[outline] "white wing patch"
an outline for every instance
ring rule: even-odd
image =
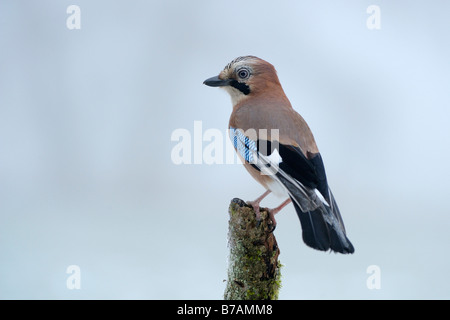
[[[274,149],[274,150],[271,154],[271,155],[267,157],[271,164],[280,164],[282,162],[282,158],[279,153],[278,150],[279,149]]]

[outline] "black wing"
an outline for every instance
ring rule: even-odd
[[[303,232],[303,240],[309,246],[322,251],[330,250],[342,253],[354,253],[354,247],[346,236],[345,228],[336,202],[328,186],[324,165],[320,153],[313,154],[309,153],[307,158],[300,148],[288,145],[278,144],[273,144],[269,141],[261,140],[257,142],[257,151],[252,166],[267,175],[271,176],[286,188],[293,203],[300,220]],[[273,163],[269,157],[277,149],[281,159],[281,163]]]

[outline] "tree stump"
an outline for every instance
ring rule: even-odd
[[[257,221],[255,213],[252,207],[240,199],[235,198],[230,202],[229,211],[230,218],[229,222],[228,243],[230,249],[227,286],[224,295],[224,300],[276,300],[281,286],[281,275],[280,271],[281,265],[278,259],[280,252],[272,229],[272,222],[269,218],[268,212],[266,208],[261,208],[261,221]]]

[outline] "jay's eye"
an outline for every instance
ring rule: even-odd
[[[250,74],[250,72],[246,69],[242,68],[244,69],[237,70],[239,71],[237,73],[239,78],[244,79],[248,78]]]

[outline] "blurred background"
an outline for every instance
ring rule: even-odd
[[[225,91],[201,85],[204,79],[218,74],[229,61],[241,55],[255,55],[272,63],[293,106],[310,124],[324,160],[330,185],[340,207],[355,254],[347,256],[314,251],[302,243],[300,224],[291,204],[277,216],[276,236],[281,250],[282,286],[279,299],[449,299],[450,204],[446,180],[449,175],[450,39],[449,1],[435,1],[431,7],[426,1],[253,1],[109,1],[1,0],[0,9],[0,299],[223,299],[227,267],[228,202],[235,197],[252,201],[264,191],[240,165],[174,164],[170,155],[177,142],[170,139],[174,130],[183,128],[193,133],[194,121],[202,121],[202,130],[217,129],[225,133],[231,111],[231,102]],[[73,4],[80,6],[81,29],[68,29],[66,8]],[[66,284],[69,265],[80,266],[81,289],[69,290]],[[372,15],[365,10],[371,5],[379,5],[381,29],[370,30],[365,23]],[[368,289],[369,267],[375,265],[381,272],[380,289]],[[262,204],[272,208],[283,200],[270,195]]]

